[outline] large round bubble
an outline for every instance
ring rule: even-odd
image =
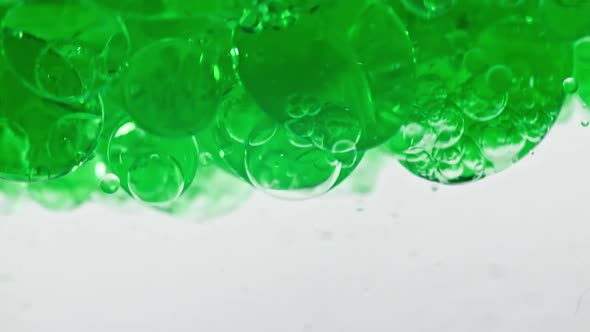
[[[292,23],[279,29],[256,29],[252,31],[238,29],[235,36],[236,48],[234,52],[239,76],[245,88],[265,113],[281,124],[309,128],[300,137],[312,139],[317,147],[330,151],[341,140],[354,141],[360,151],[379,145],[400,129],[400,119],[407,110],[413,97],[414,60],[412,44],[403,25],[391,7],[380,1],[355,0],[343,2],[333,2],[315,7],[312,11],[303,13]]]
[[[151,135],[138,127],[135,123],[128,119],[123,121],[111,137],[108,148],[108,163],[111,172],[119,178],[121,186],[135,198],[144,203],[163,206],[171,203],[177,199],[192,182],[196,174],[198,166],[198,147],[195,138],[166,139]]]

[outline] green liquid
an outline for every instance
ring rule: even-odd
[[[575,94],[590,104],[590,47],[589,1],[534,0],[220,0],[212,1],[184,0],[45,0],[4,2],[0,6],[2,20],[0,70],[0,190],[10,196],[25,182],[30,196],[49,208],[72,208],[101,193],[117,197],[129,197],[166,211],[176,211],[202,196],[211,195],[211,200],[223,201],[223,196],[233,197],[234,187],[223,184],[220,190],[216,174],[225,173],[271,195],[289,199],[306,199],[325,194],[346,180],[361,162],[369,150],[396,158],[410,173],[431,181],[449,184],[472,182],[504,170],[526,156],[550,132],[567,94]]]

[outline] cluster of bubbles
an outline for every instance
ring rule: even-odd
[[[346,180],[370,149],[392,156],[414,175],[439,183],[461,183],[477,180],[505,169],[527,155],[550,132],[566,96],[575,94],[590,104],[590,1],[582,0],[170,0],[7,0],[0,2],[0,190],[11,196],[17,187],[50,206],[79,205],[99,190],[108,195],[120,192],[152,206],[165,208],[191,195],[189,188],[213,181],[214,172],[226,172],[271,195],[292,199],[305,199],[324,194]]]

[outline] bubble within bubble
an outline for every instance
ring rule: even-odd
[[[495,89],[487,75],[481,75],[475,77],[462,86],[458,87],[456,102],[463,112],[466,115],[473,120],[482,122],[489,121],[499,116],[505,109],[508,103],[508,96],[506,92],[500,92]]]
[[[565,92],[569,94],[573,94],[577,92],[578,88],[578,84],[574,77],[570,77],[568,78],[566,78],[563,82],[563,88]]]
[[[132,165],[127,174],[129,191],[133,197],[145,203],[156,204],[166,204],[174,201],[181,195],[185,187],[184,180],[184,175],[179,164],[171,156],[161,156],[157,154],[153,154],[138,158]]]
[[[505,122],[488,126],[484,129],[480,141],[480,145],[482,152],[487,159],[494,163],[498,171],[514,163],[525,146],[526,142],[525,138],[513,123]]]
[[[109,168],[120,180],[121,186],[135,198],[145,203],[156,206],[162,206],[171,203],[183,193],[184,189],[191,184],[196,174],[199,164],[199,153],[195,138],[168,139],[152,135],[141,129],[132,121],[125,119],[116,129],[110,139],[108,149],[108,158]]]
[[[138,51],[130,60],[128,70],[124,76],[124,90],[127,111],[137,124],[151,133],[165,137],[184,137],[191,136],[206,128],[213,119],[222,97],[222,91],[218,82],[221,78],[218,66],[208,53],[197,44],[186,40],[178,39],[163,39],[149,45]]]
[[[112,77],[108,75],[99,76],[98,62],[102,51],[109,43],[109,39],[116,35],[126,36],[126,27],[122,21],[85,1],[54,0],[56,1],[21,1],[7,11],[2,22],[2,36],[1,40],[2,54],[7,64],[24,85],[39,95],[61,101],[74,101],[91,96],[104,86]],[[111,65],[120,67],[126,58],[111,58]],[[128,46],[128,38],[120,41]]]
[[[343,165],[336,161],[333,154],[315,147],[299,147],[292,145],[285,130],[281,128],[264,144],[258,145],[247,144],[244,156],[244,162],[247,175],[250,181],[254,186],[271,195],[280,198],[298,200],[311,198],[327,193],[337,182]],[[256,137],[256,131],[251,135]]]
[[[117,192],[119,190],[120,186],[120,181],[118,177],[114,174],[110,173],[103,176],[100,183],[100,187],[103,192],[107,194],[113,194]]]
[[[377,1],[351,0],[347,1],[329,1],[329,5],[321,5],[312,12],[302,13],[300,19],[278,32],[272,29],[265,29],[258,33],[246,33],[240,30],[236,32],[234,40],[239,52],[235,58],[237,71],[244,87],[264,112],[282,125],[289,125],[293,133],[306,139],[310,138],[316,146],[329,151],[338,140],[356,140],[359,151],[363,151],[380,145],[399,130],[399,118],[412,101],[412,84],[415,73],[413,47],[401,20],[385,2]]]

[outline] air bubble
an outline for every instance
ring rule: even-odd
[[[563,82],[563,88],[565,92],[569,94],[573,94],[577,92],[578,88],[578,84],[574,77],[570,77],[568,78],[566,78]]]
[[[117,192],[119,190],[120,186],[120,181],[118,177],[114,174],[110,173],[106,174],[101,178],[100,185],[101,190],[106,194],[113,194]]]

